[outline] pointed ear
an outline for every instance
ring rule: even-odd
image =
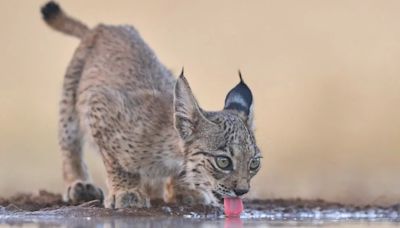
[[[242,78],[241,72],[239,71],[240,82],[226,95],[224,110],[233,110],[238,112],[242,118],[247,123],[249,127],[252,127],[253,117],[253,98],[252,93],[250,89],[244,82]]]
[[[175,85],[174,96],[174,121],[175,127],[183,140],[189,140],[195,132],[198,126],[200,121],[205,118],[202,114],[197,102],[186,79],[183,74],[183,69],[181,74],[177,80]]]

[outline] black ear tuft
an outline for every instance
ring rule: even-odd
[[[242,75],[240,70],[238,70],[239,78],[240,78],[240,82],[244,82],[243,81]]]
[[[241,72],[239,70],[239,75],[240,81],[238,85],[237,85],[231,90],[230,91],[227,96],[226,96],[224,109],[232,110],[236,110],[237,111],[242,112],[248,116],[249,116],[252,103],[253,103],[253,97],[250,89],[244,82],[242,78]]]

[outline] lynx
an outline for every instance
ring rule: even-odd
[[[205,111],[199,106],[183,73],[176,79],[168,69],[163,65],[134,28],[130,26],[111,26],[101,24],[92,29],[65,14],[56,2],[49,1],[41,10],[45,22],[54,29],[79,38],[81,42],[74,54],[65,74],[59,113],[59,142],[63,159],[63,178],[67,189],[65,194],[66,200],[76,203],[99,199],[109,208],[149,207],[152,199],[164,199],[165,202],[189,204],[220,205],[223,199],[229,197],[240,197],[249,191],[251,178],[259,171],[261,155],[256,143],[253,131],[253,96],[240,74],[240,82],[227,94],[223,110],[214,112]],[[91,143],[101,156],[107,173],[108,196],[104,199],[102,190],[93,184],[82,156],[83,141]]]

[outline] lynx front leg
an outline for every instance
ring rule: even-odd
[[[137,173],[132,173],[124,171],[121,167],[117,168],[114,168],[109,171],[107,171],[108,175],[108,183],[110,192],[106,201],[105,206],[109,208],[135,208],[150,207],[150,200],[148,194],[141,187],[140,182],[141,176]]]

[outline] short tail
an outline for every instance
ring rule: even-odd
[[[64,13],[58,4],[52,1],[50,1],[40,9],[44,20],[49,26],[56,30],[64,33],[70,35],[81,38],[89,31],[89,28],[81,22],[70,17]]]

